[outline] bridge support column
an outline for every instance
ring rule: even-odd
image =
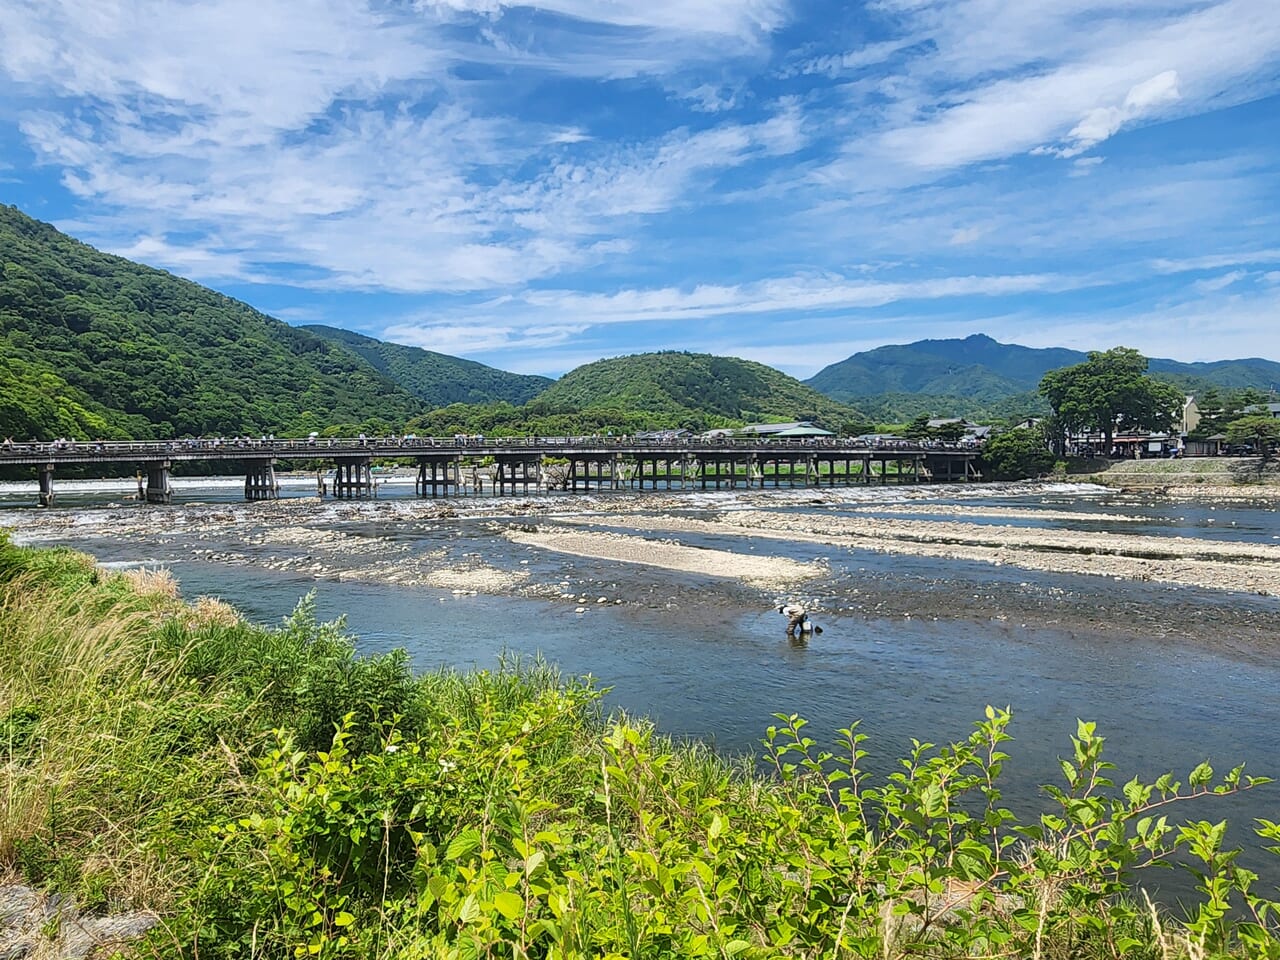
[[[374,495],[374,487],[371,472],[371,459],[367,457],[335,458],[336,466],[333,485],[335,498],[362,498]]]
[[[170,461],[161,461],[147,464],[147,481],[145,491],[145,499],[147,503],[162,504],[172,503],[172,490],[169,473]]]
[[[447,496],[452,488],[456,491],[459,487],[461,474],[460,457],[453,455],[418,458],[419,469],[414,491],[421,497],[440,495],[441,491]]]
[[[506,494],[508,486],[514,495],[516,486],[522,487],[522,492],[527,496],[530,485],[536,488],[541,484],[541,454],[519,454],[497,457],[494,479],[494,490],[497,495]]]
[[[53,506],[55,498],[53,482],[54,465],[50,463],[42,466],[39,471],[39,485],[38,504],[42,507],[48,507]]]
[[[250,461],[246,462],[245,499],[251,501],[278,499],[279,487],[274,471],[274,462],[270,460],[264,461]]]

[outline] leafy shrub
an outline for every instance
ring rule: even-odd
[[[845,729],[841,755],[818,750],[799,717],[783,717],[764,742],[775,776],[767,781],[719,764],[691,764],[646,725],[619,720],[569,762],[543,749],[582,708],[584,690],[547,695],[506,710],[481,679],[470,722],[406,741],[393,724],[382,724],[383,749],[357,757],[346,748],[355,730],[349,717],[328,751],[307,755],[285,735],[258,766],[251,810],[210,830],[201,848],[205,874],[181,921],[201,955],[283,957],[449,956],[590,957],[1091,957],[1280,956],[1275,904],[1253,893],[1254,876],[1234,865],[1235,852],[1222,849],[1223,824],[1170,824],[1161,808],[1196,796],[1227,794],[1262,783],[1233,770],[1215,784],[1207,764],[1193,770],[1184,787],[1167,775],[1148,785],[1133,779],[1114,792],[1094,725],[1081,722],[1062,770],[1067,785],[1048,789],[1055,809],[1024,825],[999,802],[1008,712],[990,709],[969,740],[940,748],[919,742],[897,772],[873,785],[859,769],[864,735]],[[1192,858],[1203,898],[1173,936],[1128,895],[1133,872],[1176,853]],[[1280,827],[1263,822],[1259,833],[1274,840]]]

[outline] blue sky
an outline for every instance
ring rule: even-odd
[[[1019,344],[1097,349],[1122,344],[1182,361],[1280,355],[1280,7],[1275,0],[893,0],[550,0],[532,7],[490,0],[7,0],[0,24],[0,198],[101,248],[196,279],[292,323],[323,322],[521,372],[555,375],[601,357],[659,349],[706,351],[763,361],[800,377],[870,346],[982,332]]]

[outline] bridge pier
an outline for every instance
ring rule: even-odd
[[[761,460],[760,487],[764,488],[770,475],[765,472],[765,466],[769,464],[773,466],[772,478],[774,488],[780,488],[784,475],[781,468],[785,466],[786,470],[785,476],[790,487],[796,486],[797,478],[797,467],[802,465],[804,469],[799,474],[803,485],[808,486],[811,472],[817,473],[818,467],[816,461],[812,461],[809,456],[801,454],[771,457],[767,460]]]
[[[451,488],[456,491],[459,487],[461,474],[461,458],[457,455],[420,456],[417,461],[419,466],[418,475],[415,481],[415,492],[421,497],[440,495],[441,490],[447,497]]]
[[[245,499],[251,501],[277,499],[279,494],[279,486],[274,471],[274,461],[269,459],[264,461],[246,461]]]
[[[821,486],[823,479],[821,467],[825,463],[828,468],[826,476],[826,482],[829,487],[835,486],[838,480],[842,485],[850,486],[857,480],[865,483],[867,479],[867,465],[865,460],[838,454],[816,456],[813,461],[813,471],[816,485]],[[855,474],[851,468],[855,462],[860,464],[860,472]],[[843,470],[837,470],[837,465],[841,465]]]
[[[333,485],[334,497],[339,498],[362,498],[376,495],[371,472],[371,457],[343,457],[335,459],[335,469]]]
[[[55,497],[53,486],[54,465],[50,463],[42,466],[39,471],[39,485],[38,504],[42,507],[49,507],[54,505]]]
[[[168,504],[172,502],[172,490],[169,473],[170,461],[166,460],[146,464],[147,478],[144,497],[147,503],[160,504]]]
[[[925,454],[922,459],[926,475],[930,480],[944,482],[968,482],[972,479],[982,479],[976,467],[977,452],[960,455],[945,456],[936,454]]]
[[[569,471],[565,481],[565,489],[574,492],[578,491],[580,482],[584,491],[590,491],[592,479],[592,466],[595,465],[595,478],[597,489],[605,489],[605,465],[609,465],[609,486],[616,490],[619,485],[618,466],[619,458],[615,455],[569,456]],[[577,469],[581,463],[583,471],[580,476]]]
[[[658,456],[640,454],[636,460],[636,473],[631,483],[634,488],[641,491],[646,489],[645,484],[647,478],[650,490],[657,491],[660,483],[664,483],[666,491],[673,489],[673,481],[677,482],[680,489],[684,488],[686,481],[686,465],[683,457],[676,459],[670,454]],[[648,464],[648,471],[646,475],[646,464]],[[658,464],[662,465],[661,471]]]
[[[494,491],[496,495],[503,495],[509,485],[514,495],[516,486],[522,486],[522,492],[527,495],[529,486],[533,485],[535,489],[541,484],[541,453],[531,454],[500,455],[495,458]]]
[[[745,464],[746,472],[746,484],[749,489],[752,485],[752,471],[755,465],[755,456],[752,452],[741,455],[737,453],[715,453],[713,454],[700,454],[695,458],[699,469],[701,488],[705,490],[709,481],[714,481],[715,489],[720,490],[722,483],[727,483],[731,489],[737,487],[737,469],[741,459]],[[724,468],[727,463],[728,467],[727,473]],[[714,466],[713,470],[708,468]]]

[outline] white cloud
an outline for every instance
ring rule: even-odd
[[[1167,274],[1195,271],[1219,269],[1226,267],[1280,262],[1280,249],[1264,249],[1255,251],[1242,251],[1178,259],[1170,259],[1162,258],[1152,261],[1151,266],[1156,272]]]
[[[868,281],[835,276],[787,276],[739,285],[704,284],[688,289],[673,288],[625,289],[605,294],[586,294],[569,290],[528,290],[471,306],[435,311],[426,319],[407,318],[385,326],[380,335],[387,339],[443,351],[442,343],[464,352],[528,349],[563,344],[593,328],[624,324],[660,324],[788,313],[809,314],[874,308],[905,301],[929,301],[978,296],[994,297],[1072,289],[1093,284],[1094,280],[1046,275],[1011,275],[1007,276],[955,276],[903,282]]]
[[[150,264],[160,263],[168,265],[181,273],[194,273],[202,276],[227,278],[242,277],[249,272],[243,258],[234,254],[227,254],[188,245],[173,245],[164,238],[152,236],[141,236],[136,239],[133,244],[115,251],[120,256]]]
[[[1196,281],[1193,286],[1198,292],[1209,293],[1224,289],[1249,276],[1248,272],[1243,270],[1235,270],[1217,277]]]
[[[890,102],[881,108],[882,128],[868,137],[863,129],[848,143],[846,157],[827,172],[863,189],[928,179],[965,165],[1008,157],[1040,148],[1073,156],[1115,134],[1123,125],[1167,116],[1174,107],[1183,115],[1242,102],[1276,90],[1280,80],[1268,66],[1280,59],[1280,24],[1272,0],[1224,0],[1209,5],[1166,2],[1115,5],[1099,0],[1030,5],[1020,0],[964,0],[954,3],[882,3],[905,19],[907,32],[932,41],[907,61],[901,73],[875,89],[874,95]]]
[[[841,54],[826,55],[806,60],[781,72],[784,77],[819,74],[834,78],[844,73],[880,64],[892,58],[894,54],[918,42],[916,38],[908,36],[903,38],[867,44]]]
[[[728,35],[748,39],[775,30],[787,20],[789,4],[783,0],[537,0],[533,2],[508,2],[504,0],[419,0],[415,5],[419,10],[437,13],[472,13],[493,17],[509,9],[525,8],[550,12],[577,20],[627,28],[647,28],[676,32],[692,32]]]
[[[988,232],[988,228],[980,226],[972,226],[954,230],[950,236],[949,243],[953,245],[966,245],[975,242]]]
[[[850,16],[790,25],[807,8],[782,0],[442,0],[411,5],[349,0],[10,0],[0,24],[0,123],[15,118],[26,146],[63,179],[80,236],[114,251],[207,279],[281,283],[359,303],[355,290],[437,296],[425,321],[406,305],[408,319],[387,329],[449,353],[611,349],[604,333],[623,324],[679,338],[690,320],[702,342],[775,350],[761,339],[732,340],[762,317],[776,330],[791,316],[842,324],[889,304],[1035,295],[1200,271],[1222,275],[1160,281],[1226,299],[1258,285],[1229,275],[1280,260],[1275,251],[1248,252],[1275,231],[1276,163],[1264,145],[1229,156],[1208,137],[1192,146],[1200,164],[1162,147],[1101,153],[1111,137],[1275,93],[1280,86],[1280,19],[1271,0],[872,0]],[[1062,164],[1026,158],[1028,152],[1068,159]]]
[[[705,83],[699,85],[688,91],[679,95],[681,99],[687,101],[696,110],[707,113],[714,113],[732,109],[737,105],[738,90],[732,89],[719,85]]]
[[[1075,177],[1088,176],[1098,166],[1104,162],[1104,158],[1095,156],[1090,157],[1078,157],[1073,161],[1071,170],[1069,175]]]
[[[1058,155],[1065,158],[1075,157],[1117,133],[1124,125],[1181,99],[1178,87],[1178,76],[1176,70],[1167,70],[1131,88],[1120,105],[1094,108],[1067,134],[1068,146],[1058,149]]]
[[[1028,346],[1067,346],[1082,350],[1101,349],[1120,344],[1135,346],[1148,356],[1195,362],[1256,356],[1280,357],[1280,326],[1273,322],[1280,309],[1280,289],[1270,289],[1246,295],[1232,294],[1219,291],[1195,291],[1193,296],[1160,303],[1145,303],[1098,312],[1066,311],[1053,316],[1027,315],[1010,322],[1009,327],[987,331],[1002,340],[1007,330]]]
[[[382,331],[381,339],[452,355],[475,355],[497,350],[508,351],[528,351],[560,346],[580,334],[588,327],[584,324],[545,324],[525,327],[458,323],[393,324]]]
[[[799,149],[807,140],[798,108],[785,102],[758,124],[729,124],[622,145],[599,143],[581,127],[537,124],[502,114],[502,104],[478,103],[449,71],[459,53],[424,21],[397,17],[387,8],[335,0],[107,1],[88,10],[70,0],[28,1],[0,26],[0,70],[20,81],[31,100],[80,98],[84,111],[27,107],[19,128],[43,162],[62,168],[65,187],[100,212],[88,221],[90,242],[204,279],[259,279],[264,273],[302,266],[301,286],[417,292],[500,288],[596,263],[630,247],[620,223],[665,213],[689,201],[689,191],[710,187],[720,171]],[[781,24],[788,7],[777,0],[589,4],[562,0],[538,8],[608,26],[741,37],[756,36]],[[451,13],[501,13],[505,6],[458,2]],[[192,253],[179,250],[178,236],[195,237]]]

